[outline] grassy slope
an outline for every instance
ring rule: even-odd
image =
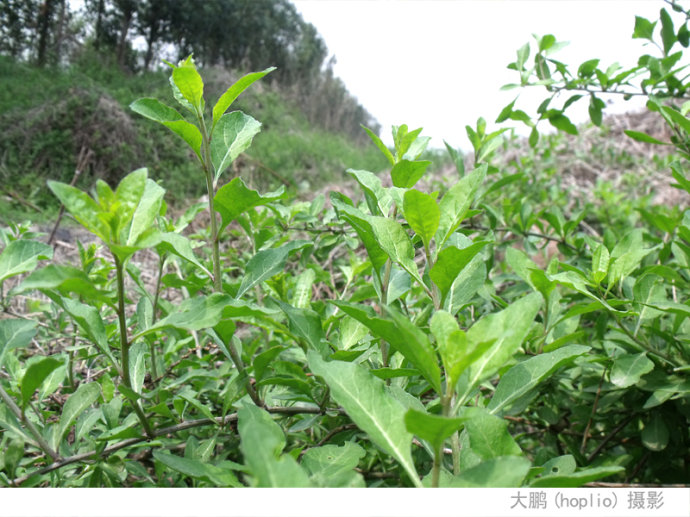
[[[0,142],[0,216],[4,220],[27,218],[34,220],[49,219],[57,206],[44,183],[49,179],[71,182],[80,152],[88,155],[88,163],[77,183],[80,188],[90,189],[98,177],[113,185],[129,171],[144,166],[149,168],[151,177],[160,181],[168,191],[167,202],[179,205],[204,194],[205,186],[196,163],[181,141],[166,129],[131,113],[126,106],[141,96],[156,97],[174,106],[165,71],[128,77],[115,69],[93,64],[62,70],[49,69],[41,70],[0,57],[0,132],[5,136]],[[295,104],[270,82],[262,82],[254,85],[238,99],[232,109],[241,109],[263,123],[263,129],[245,155],[241,156],[223,179],[229,180],[232,174],[240,174],[257,188],[272,188],[285,181],[303,191],[342,181],[347,167],[379,171],[386,166],[385,160],[373,145],[361,145],[342,135],[312,127]],[[210,106],[238,75],[218,70],[200,71],[207,78],[207,101]],[[36,212],[30,205],[40,208],[44,213]]]

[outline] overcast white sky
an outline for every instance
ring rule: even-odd
[[[412,128],[424,127],[424,134],[431,136],[433,147],[443,146],[443,138],[456,147],[468,148],[464,127],[483,115],[491,128],[501,109],[520,93],[520,99],[516,105],[533,114],[539,101],[545,97],[545,90],[524,90],[498,91],[503,84],[516,82],[516,73],[506,69],[507,64],[515,60],[516,50],[532,38],[532,34],[553,34],[560,41],[569,41],[570,45],[553,57],[574,66],[590,58],[600,58],[603,68],[615,62],[632,66],[644,51],[657,56],[655,48],[645,48],[642,40],[631,40],[636,14],[656,21],[661,8],[667,6],[662,0],[302,0],[293,0],[305,20],[315,25],[327,44],[330,54],[337,56],[335,71],[361,103],[383,125],[382,136],[390,143],[390,125],[406,123]],[[586,99],[582,99],[582,113],[572,118],[586,119]],[[622,103],[608,112],[625,110],[631,103]]]

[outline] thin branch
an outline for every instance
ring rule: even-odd
[[[587,458],[588,463],[591,463],[594,458],[600,453],[609,441],[631,421],[635,417],[635,413],[627,417],[610,432],[602,441],[597,447]]]
[[[103,450],[100,454],[95,451],[79,454],[57,461],[38,470],[12,480],[12,486],[19,486],[31,477],[48,473],[68,465],[84,461],[101,459],[124,448],[149,440],[146,436],[139,436],[122,441]],[[224,417],[208,418],[186,421],[169,427],[156,429],[153,433],[153,438],[159,437],[194,428],[213,424],[223,426],[237,421],[237,413],[233,413]],[[287,415],[308,414],[322,414],[321,408],[315,407],[303,407],[294,406],[290,407],[265,407],[264,409],[270,413]],[[342,407],[335,410],[341,414],[346,414]]]

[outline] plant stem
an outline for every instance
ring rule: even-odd
[[[25,415],[20,408],[16,405],[14,401],[4,389],[0,385],[0,398],[4,402],[20,421],[22,421],[36,440],[41,449],[53,459],[57,462],[60,458],[59,454],[51,448],[49,444],[45,441],[38,430],[33,424]]]
[[[107,448],[100,452],[94,451],[79,454],[62,459],[57,458],[52,464],[13,480],[11,485],[18,486],[33,476],[45,474],[71,464],[94,459],[101,459],[119,450],[146,441],[145,437],[135,437],[122,441]],[[209,425],[225,425],[236,422],[238,417],[237,413],[233,413],[224,417],[206,418],[182,422],[172,426],[155,430],[152,437],[164,436],[189,429]],[[309,414],[323,414],[322,410],[317,407],[263,407],[268,413],[290,415]],[[342,408],[337,408],[337,412],[342,415],[346,414]]]
[[[214,209],[214,196],[215,192],[214,183],[214,174],[210,150],[210,140],[203,116],[199,114],[198,119],[199,125],[202,135],[202,143],[203,147],[202,154],[202,164],[206,179],[210,220],[211,239],[213,258],[213,269],[214,291],[218,292],[222,292],[222,285],[219,244],[219,239],[216,215]]]
[[[132,389],[129,368],[129,349],[131,344],[128,339],[125,309],[125,298],[123,265],[119,258],[114,253],[114,258],[116,269],[118,296],[118,316],[120,332],[122,382],[127,388]],[[139,401],[132,401],[132,404],[139,419],[144,428],[146,434],[149,438],[153,438],[154,434],[149,422],[140,405]]]

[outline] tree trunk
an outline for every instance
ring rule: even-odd
[[[95,31],[95,39],[94,46],[96,50],[99,50],[101,40],[103,36],[102,34],[103,30],[103,22],[104,4],[104,0],[99,0],[97,6],[97,13]]]
[[[127,46],[127,37],[133,17],[134,9],[124,8],[122,15],[122,21],[117,52],[117,61],[120,67],[124,68],[125,62],[125,54]]]
[[[47,54],[48,42],[52,17],[53,6],[54,0],[45,0],[42,5],[39,13],[38,22],[39,41],[37,51],[37,62],[38,66],[44,66],[47,59]]]

